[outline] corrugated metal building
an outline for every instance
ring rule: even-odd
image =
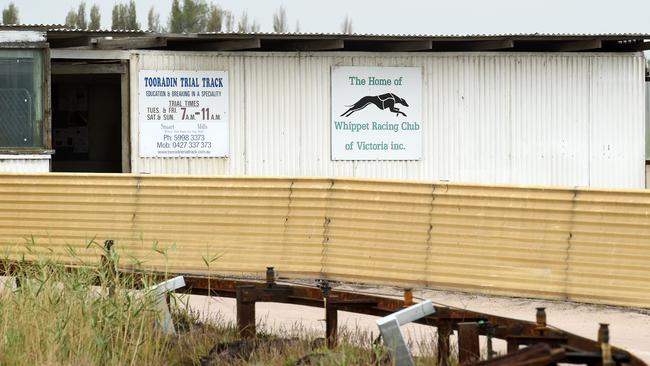
[[[45,121],[43,152],[52,154],[52,171],[115,171],[158,174],[284,176],[336,176],[488,183],[645,188],[645,65],[642,50],[647,49],[646,35],[519,35],[479,36],[400,36],[308,34],[224,34],[166,35],[135,32],[97,32],[45,29],[50,59],[52,100],[43,100],[52,106],[51,132]],[[333,101],[344,88],[335,84],[334,72],[342,66],[361,71],[417,70],[422,91],[402,109],[410,113],[419,103],[421,130],[412,136],[418,141],[415,158],[404,160],[383,157],[368,159],[352,154],[342,160],[333,156],[333,145],[338,142],[333,126],[337,115]],[[218,140],[226,153],[216,156],[153,153],[142,146],[152,141],[148,111],[150,100],[143,99],[145,75],[175,76],[183,72],[225,76],[227,138]],[[0,169],[29,170],[33,147],[22,164],[0,162]]]
[[[132,171],[140,173],[166,174],[297,176],[346,176],[403,179],[444,180],[463,182],[629,187],[642,187],[644,183],[644,63],[641,55],[625,54],[446,53],[440,54],[323,53],[250,53],[208,54],[144,51],[131,55],[131,74],[136,75],[141,70],[227,70],[232,76],[230,95],[231,128],[230,132],[231,154],[228,159],[182,158],[141,158],[132,153]],[[334,161],[330,159],[330,68],[337,65],[392,66],[417,66],[423,71],[423,158],[415,161]],[[138,151],[138,79],[131,78],[131,152]]]

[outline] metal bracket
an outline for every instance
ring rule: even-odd
[[[395,365],[402,366],[410,366],[414,365],[413,359],[400,330],[400,326],[414,321],[435,313],[435,309],[430,299],[421,303],[413,305],[409,307],[382,318],[376,322],[378,326],[384,342],[391,354],[395,362]]]
[[[173,292],[176,290],[185,286],[184,276],[179,276],[160,283],[149,288],[149,290],[155,293],[157,300],[157,305],[159,309],[161,318],[160,320],[160,324],[164,332],[168,334],[176,334],[176,333],[166,299],[167,292]]]

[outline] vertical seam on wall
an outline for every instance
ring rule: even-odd
[[[571,255],[572,245],[573,231],[575,215],[576,204],[576,200],[578,193],[577,186],[572,189],[573,196],[572,194],[570,213],[568,224],[569,224],[568,231],[564,262],[565,262],[564,272],[563,291],[562,295],[564,300],[570,300],[571,296],[569,294],[569,287],[570,275],[569,277]]]
[[[333,189],[335,183],[334,179],[331,179],[329,188],[327,190],[327,196],[325,199],[325,211],[323,223],[323,229],[321,247],[321,262],[320,275],[325,278],[327,277],[325,273],[325,268],[327,261],[327,255],[329,244],[330,239],[329,235],[331,218],[328,216],[329,210],[330,201]]]
[[[283,239],[281,245],[282,245],[281,256],[281,262],[284,263],[291,264],[290,262],[286,262],[287,258],[287,243],[288,227],[291,213],[291,209],[293,197],[293,188],[295,181],[292,179],[290,183],[289,189],[287,209],[283,226]]]
[[[588,59],[589,65],[587,68],[587,106],[587,187],[591,187],[591,127],[592,123],[591,116],[591,112],[592,100],[594,96],[592,95],[593,91],[592,82],[593,84],[593,69],[594,59],[595,58],[591,57]]]
[[[246,85],[246,77],[247,73],[246,68],[246,58],[242,58],[241,62],[242,64],[243,86],[243,131],[244,135],[243,142],[243,157],[244,171],[244,175],[248,175],[248,153],[247,148],[248,136],[247,129],[249,121],[248,115],[247,104],[247,94],[248,88]],[[232,122],[230,126],[233,126]]]
[[[140,108],[139,103],[140,88],[139,83],[139,70],[143,69],[142,58],[137,54],[131,54],[129,57],[129,75],[128,79],[129,87],[129,109],[128,113],[129,123],[129,131],[130,137],[129,141],[130,147],[131,173],[142,173],[141,169],[142,163],[139,150],[140,138],[139,134],[140,124],[137,117],[135,116],[134,107]]]
[[[131,234],[134,238],[138,228],[138,221],[139,217],[138,213],[140,205],[141,188],[142,182],[142,176],[138,175],[135,178],[136,182],[135,187],[133,207],[133,212],[131,218]]]
[[[647,138],[646,140],[647,132],[647,120],[648,118],[647,113],[647,109],[648,104],[647,99],[645,76],[646,62],[644,56],[639,56],[640,62],[641,64],[639,68],[640,80],[641,80],[640,87],[640,94],[641,104],[643,107],[641,112],[642,116],[642,144],[641,142],[642,151],[641,151],[643,159],[642,183],[642,187],[647,188],[647,183],[646,185],[647,178],[645,160],[646,160]]]
[[[298,126],[298,148],[296,151],[297,158],[298,174],[303,174],[303,167],[301,157],[302,145],[302,139],[303,123],[309,119],[303,118],[305,106],[301,103],[298,103],[298,117],[299,121]],[[297,54],[298,70],[299,80],[306,80],[303,76],[302,61],[302,57],[299,51]],[[299,98],[302,98],[304,95],[304,84],[301,82],[298,83],[299,91]]]
[[[509,77],[508,86],[508,111],[509,135],[508,164],[509,162],[508,177],[509,181],[512,182],[514,175],[513,157],[514,143],[514,128],[512,108],[513,106],[513,78],[518,78],[518,66],[517,61],[520,59],[515,58],[512,64],[514,73],[508,73]]]
[[[436,185],[432,184],[430,205],[429,209],[428,220],[429,225],[427,233],[426,248],[425,255],[424,272],[424,276],[423,281],[426,287],[430,286],[429,275],[429,261],[431,257],[432,243],[433,217],[434,206],[435,196],[435,191]]]

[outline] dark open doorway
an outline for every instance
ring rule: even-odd
[[[55,152],[52,158],[52,172],[124,172],[122,154],[122,127],[123,123],[122,98],[121,94],[123,77],[118,73],[73,73],[75,69],[88,71],[88,67],[73,68],[68,65],[53,66],[51,83],[52,87],[52,145]],[[56,73],[56,70],[72,70],[72,72]]]

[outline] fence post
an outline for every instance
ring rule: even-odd
[[[236,290],[236,300],[237,324],[239,333],[242,338],[253,338],[256,334],[255,311],[255,299],[248,295],[250,290],[255,290],[255,286],[238,286]]]
[[[459,328],[458,333],[458,340],[459,362],[460,365],[470,364],[480,359],[479,334],[478,324],[474,322],[462,322],[458,324]]]

